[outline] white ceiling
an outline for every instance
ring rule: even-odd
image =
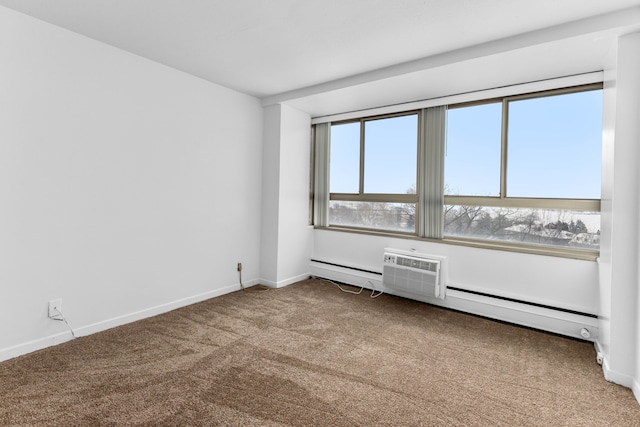
[[[611,38],[622,32],[636,31],[640,24],[640,0],[225,0],[0,0],[2,5],[199,77],[263,99],[264,104],[285,101],[315,115],[399,102],[436,96],[443,92],[474,90],[489,85],[510,83],[602,69],[603,59],[611,45]],[[437,85],[418,84],[437,80]]]

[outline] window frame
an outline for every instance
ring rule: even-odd
[[[415,204],[415,218],[419,217],[419,193],[420,189],[419,170],[419,157],[421,150],[419,138],[421,125],[421,110],[410,110],[401,112],[370,116],[333,122],[332,121],[331,126],[358,123],[360,124],[359,168],[359,186],[358,193],[334,193],[329,191],[329,204],[333,201],[354,202],[387,203],[399,203],[406,204],[411,203]],[[417,120],[416,133],[416,194],[392,193],[364,193],[365,153],[365,144],[366,140],[365,129],[365,123],[369,121],[380,120],[398,117],[411,116],[415,115]],[[412,236],[417,236],[418,232],[417,224],[413,232],[366,227],[339,225],[335,225],[329,224],[328,228],[336,229],[357,230],[405,235]],[[326,166],[330,168],[330,164]]]
[[[583,85],[543,91],[484,100],[450,105],[447,109],[461,108],[498,102],[502,102],[502,123],[501,146],[500,175],[500,185],[499,196],[477,196],[455,195],[444,195],[446,205],[458,205],[491,207],[549,209],[587,211],[601,211],[601,199],[563,198],[535,198],[513,197],[508,196],[507,170],[508,164],[508,133],[509,129],[508,112],[509,102],[590,91],[603,89],[603,83],[594,83]]]
[[[458,104],[450,105],[449,109],[466,107],[498,102],[502,102],[501,158],[500,163],[500,187],[499,196],[486,196],[444,195],[444,206],[470,206],[523,209],[541,209],[597,212],[601,212],[601,199],[563,198],[536,198],[512,197],[508,196],[508,189],[507,174],[508,160],[509,102],[590,91],[603,89],[603,82],[542,91]],[[513,242],[475,238],[471,236],[452,235],[444,233],[443,241],[467,246],[564,257],[588,260],[596,260],[599,256],[599,250]]]
[[[424,131],[424,109],[411,109],[411,110],[352,118],[328,123],[332,125],[360,122],[360,154],[359,193],[327,193],[328,201],[411,203],[415,204],[415,219],[416,229],[411,232],[342,225],[314,225],[316,229],[400,238],[513,252],[595,261],[601,255],[599,250],[507,241],[492,240],[442,234],[442,238],[424,237],[417,226],[422,216],[420,199],[423,183],[420,178],[425,174],[420,169],[420,159],[425,149],[421,135]],[[364,121],[417,114],[418,127],[416,194],[380,194],[363,192],[364,178]],[[603,89],[603,81],[593,83],[581,84],[548,90],[534,91],[521,94],[491,97],[485,99],[442,105],[447,109],[460,108],[498,102],[502,102],[502,117],[500,175],[500,196],[443,195],[442,214],[444,218],[444,206],[469,206],[563,210],[594,212],[601,212],[601,199],[559,198],[539,198],[509,197],[507,192],[508,130],[508,102]]]

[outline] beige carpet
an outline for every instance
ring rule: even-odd
[[[525,329],[385,295],[372,300],[366,291],[359,295],[345,294],[329,283],[309,280],[281,289],[262,292],[238,292],[135,323],[76,340],[0,364],[0,425],[132,425],[333,426],[640,426],[640,407],[629,389],[605,381],[592,344]]]

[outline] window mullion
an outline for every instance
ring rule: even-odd
[[[507,196],[507,185],[508,141],[508,102],[506,99],[502,101],[502,117],[501,140],[501,151],[500,174],[500,198],[504,200]]]
[[[360,120],[360,149],[359,182],[359,194],[364,194],[364,180],[365,158],[365,131],[364,120]]]

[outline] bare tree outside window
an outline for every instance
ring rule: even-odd
[[[521,208],[510,208],[446,205],[444,209],[445,221],[445,234],[451,236],[558,246],[591,249],[598,249],[600,240],[600,212],[591,212]]]
[[[342,201],[330,201],[329,214],[331,224],[337,226],[355,227],[369,229],[375,229],[415,233],[415,204],[405,204],[385,202],[364,202]]]

